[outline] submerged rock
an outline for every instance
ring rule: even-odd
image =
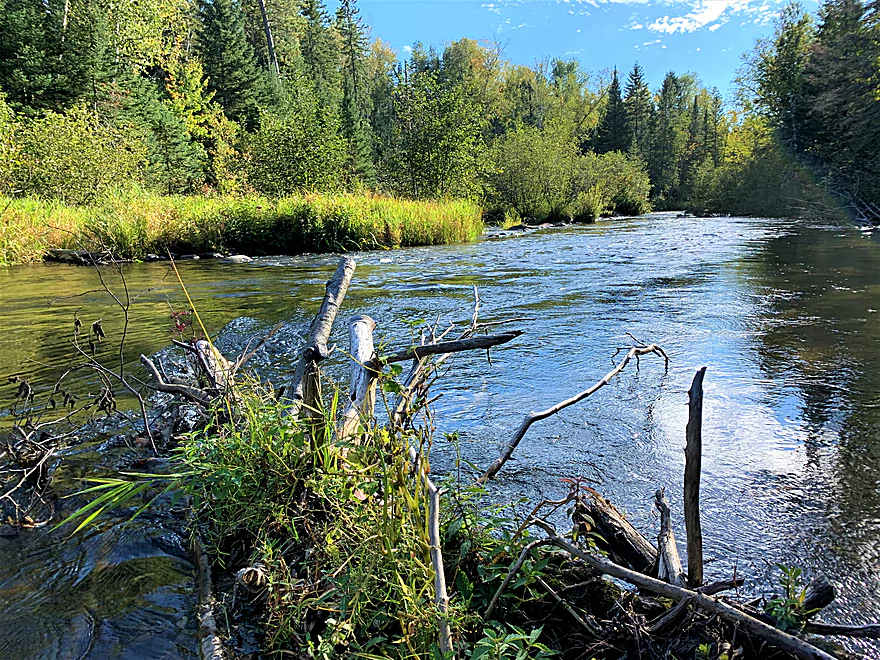
[[[168,259],[167,257],[152,253],[149,253],[144,256],[143,261],[148,262],[167,261]]]
[[[235,254],[237,255],[231,255],[225,258],[223,262],[237,264],[244,263],[248,263],[254,260],[250,257],[245,255]]]
[[[178,257],[178,260],[196,260],[200,259],[200,256],[196,254],[185,254]]]
[[[198,254],[201,259],[221,259],[225,256],[221,253],[217,252],[206,252]]]
[[[107,263],[109,259],[109,254],[105,253],[94,253],[81,249],[70,249],[50,248],[44,256],[44,260],[75,265],[87,265]]]

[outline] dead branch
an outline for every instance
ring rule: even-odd
[[[318,312],[312,321],[306,345],[302,350],[296,368],[285,390],[284,400],[290,403],[287,414],[297,416],[308,398],[317,397],[317,367],[320,362],[328,357],[330,353],[327,346],[333,323],[342,303],[355,270],[356,262],[352,257],[348,256],[341,259],[333,277],[327,284],[326,293]]]
[[[537,576],[536,580],[545,590],[550,595],[573,617],[590,637],[594,639],[601,639],[602,631],[598,627],[588,622],[563,599],[541,578]]]
[[[509,459],[524,436],[533,423],[547,418],[570,406],[575,404],[590,396],[609,383],[612,378],[622,372],[626,366],[633,358],[652,353],[663,357],[668,367],[668,357],[660,347],[654,344],[644,346],[637,346],[630,348],[623,360],[594,385],[588,389],[541,412],[530,412],[525,418],[497,460],[477,479],[476,483],[482,485],[495,476]]]
[[[689,417],[686,429],[685,467],[684,478],[684,496],[683,503],[685,519],[688,563],[688,584],[692,589],[702,585],[703,577],[702,535],[699,505],[702,445],[702,415],[703,393],[702,383],[706,372],[706,366],[696,372],[689,393]]]
[[[607,559],[587,553],[559,536],[553,527],[544,521],[535,518],[534,523],[546,532],[553,543],[600,572],[625,581],[647,590],[670,598],[678,602],[689,597],[693,604],[734,624],[738,624],[751,633],[765,640],[770,644],[803,660],[836,660],[833,656],[803,640],[781,631],[739,610],[727,603],[704,594],[657,580],[615,564]]]
[[[391,363],[423,358],[429,355],[434,355],[452,353],[470,350],[487,349],[508,342],[522,334],[521,329],[507,332],[458,340],[411,347],[403,351],[382,358],[382,362]]]
[[[514,563],[499,587],[496,591],[483,617],[487,621],[495,608],[501,596],[510,582],[523,565],[530,552],[534,549],[542,545],[547,545],[551,542],[546,539],[539,539],[529,543],[523,547],[518,558]]]
[[[166,382],[153,362],[143,354],[139,357],[141,362],[153,378],[155,382],[152,387],[159,391],[172,394],[176,394],[192,402],[207,408],[214,399],[209,393],[199,388],[181,383],[178,381],[172,383]]]
[[[658,537],[659,560],[658,567],[658,575],[659,579],[684,588],[686,582],[672,529],[670,509],[662,488],[655,492],[655,506],[660,515],[661,527]]]
[[[872,624],[857,626],[828,624],[820,622],[807,622],[804,629],[806,632],[817,635],[830,636],[836,635],[841,636],[876,639],[880,639],[880,624]]]

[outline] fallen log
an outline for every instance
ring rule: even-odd
[[[655,494],[655,506],[660,513],[661,528],[658,537],[659,560],[658,565],[658,578],[676,586],[683,587],[687,584],[683,571],[672,528],[670,509],[662,489],[658,489]]]
[[[835,600],[836,596],[835,588],[824,575],[820,575],[813,578],[808,585],[805,591],[802,607],[805,614],[808,617],[818,614],[819,611],[829,605]]]
[[[355,270],[356,262],[352,257],[342,257],[332,279],[327,284],[326,293],[321,305],[310,326],[309,335],[305,346],[302,350],[295,370],[285,389],[283,400],[289,404],[286,411],[288,415],[298,416],[305,404],[307,417],[313,415],[320,395],[320,386],[318,382],[318,364],[330,355],[327,345],[334,321],[342,303]]]
[[[155,364],[148,358],[143,353],[140,357],[140,361],[144,366],[153,378],[154,382],[151,386],[154,390],[172,394],[176,394],[187,400],[207,408],[214,401],[214,397],[209,393],[202,389],[182,382],[175,379],[171,382],[167,381],[159,371]]]
[[[597,542],[601,549],[606,550],[615,562],[642,573],[655,576],[658,556],[657,550],[626,518],[614,505],[595,490],[587,488],[584,496],[578,498],[578,508],[582,507],[586,515],[592,520],[594,529],[602,539]]]
[[[844,636],[861,638],[880,639],[880,624],[871,624],[858,626],[829,624],[820,622],[807,622],[804,629],[807,633],[826,636]]]

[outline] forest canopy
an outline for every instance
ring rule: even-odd
[[[0,0],[0,195],[53,198],[79,206],[120,191],[140,190],[163,194],[258,194],[278,197],[303,192],[372,192],[416,199],[462,198],[479,202],[489,217],[590,220],[610,212],[637,214],[653,208],[792,215],[831,208],[828,192],[864,215],[880,193],[880,26],[877,1],[830,0],[811,18],[798,3],[790,3],[780,14],[774,34],[747,53],[736,81],[737,99],[726,105],[718,91],[704,88],[696,74],[668,72],[657,89],[651,90],[638,63],[628,72],[589,72],[576,60],[545,60],[528,67],[506,61],[498,44],[461,39],[439,50],[416,43],[406,60],[369,32],[353,0],[343,0],[332,16],[321,0],[145,0],[136,4],[99,0]]]

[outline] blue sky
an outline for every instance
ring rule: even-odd
[[[405,58],[413,42],[439,46],[462,37],[496,40],[504,46],[504,57],[516,63],[530,65],[542,57],[579,59],[587,70],[596,72],[615,66],[625,74],[637,60],[644,67],[651,88],[657,87],[666,71],[696,72],[708,87],[716,86],[726,96],[743,52],[752,48],[756,38],[770,34],[782,0],[362,0],[358,4],[364,19],[373,27],[373,35],[390,43]],[[812,12],[816,7],[815,0],[807,0],[806,7]]]

